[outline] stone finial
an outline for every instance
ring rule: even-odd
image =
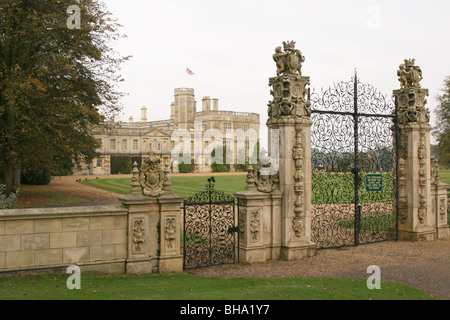
[[[163,182],[164,192],[166,194],[172,194],[174,193],[172,189],[171,188],[172,182],[171,184],[170,176],[169,176],[171,171],[170,168],[170,164],[167,160],[164,166],[164,184]]]
[[[426,97],[430,92],[426,89],[421,89],[420,82],[423,78],[421,68],[415,65],[415,59],[405,59],[403,64],[400,65],[397,74],[399,78],[401,88],[393,92],[397,99],[398,105],[398,117],[400,125],[412,123],[428,124],[430,120],[430,111],[425,106],[427,102]]]
[[[254,170],[252,165],[249,165],[247,169],[248,172],[246,182],[247,183],[245,189],[247,190],[251,190],[256,189],[255,183]]]
[[[139,171],[137,162],[135,161],[133,164],[132,174],[131,185],[131,189],[130,194],[134,195],[137,194],[141,194],[142,192],[141,186],[139,182]]]
[[[297,75],[301,76],[301,70],[302,64],[305,60],[305,58],[299,50],[295,49],[295,41],[290,41],[288,42],[283,42],[283,46],[284,52],[282,51],[281,46],[276,47],[275,52],[273,55],[273,58],[276,63],[277,69],[277,75]]]
[[[292,41],[288,42],[283,42],[284,53],[280,46],[276,48],[273,58],[277,65],[277,76],[269,79],[269,84],[272,88],[271,93],[273,100],[268,102],[268,115],[269,116],[268,125],[281,121],[282,122],[286,121],[307,122],[310,120],[311,111],[308,93],[309,77],[302,76],[301,67],[305,59],[301,52],[295,48],[295,42]]]
[[[399,69],[397,72],[401,86],[401,88],[405,88],[412,87],[420,88],[420,82],[423,78],[422,76],[422,72],[420,67],[415,65],[415,59],[405,59],[403,64],[399,65]]]

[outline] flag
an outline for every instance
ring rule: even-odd
[[[192,75],[194,75],[194,73],[188,68],[186,68],[186,70],[187,74]]]

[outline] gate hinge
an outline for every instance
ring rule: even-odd
[[[239,227],[237,226],[235,227],[229,227],[227,233],[230,234],[234,233],[239,232]]]
[[[351,172],[354,174],[361,172],[361,168],[357,167],[353,167],[355,168],[352,168]]]

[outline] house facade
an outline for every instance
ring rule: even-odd
[[[208,97],[203,97],[201,105],[201,111],[197,111],[197,104],[193,88],[175,88],[174,93],[174,100],[170,107],[170,120],[151,121],[148,117],[148,107],[141,107],[141,121],[135,121],[131,116],[128,122],[112,122],[100,130],[95,130],[94,135],[102,145],[97,151],[101,155],[90,163],[83,166],[81,170],[77,170],[74,174],[97,175],[111,174],[111,162],[115,156],[130,156],[135,160],[146,156],[151,150],[162,159],[163,163],[169,162],[173,173],[178,171],[178,159],[172,159],[172,150],[180,143],[185,143],[184,139],[190,139],[191,143],[190,149],[191,159],[191,172],[211,172],[211,160],[208,146],[214,139],[205,138],[213,133],[217,138],[219,131],[222,135],[222,144],[233,151],[233,160],[231,166],[232,172],[240,152],[239,146],[244,146],[246,157],[254,152],[254,139],[259,140],[260,115],[256,113],[239,112],[224,110],[219,110],[219,100]],[[242,145],[239,136],[233,135],[237,132],[244,135],[244,141]],[[201,155],[194,156],[194,150],[200,150]],[[181,132],[182,138],[173,138]]]

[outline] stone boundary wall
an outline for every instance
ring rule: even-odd
[[[79,264],[83,271],[102,273],[126,273],[128,217],[128,210],[123,206],[103,206],[101,207],[82,207],[0,210],[0,276],[5,275],[39,273],[64,273],[69,265]]]

